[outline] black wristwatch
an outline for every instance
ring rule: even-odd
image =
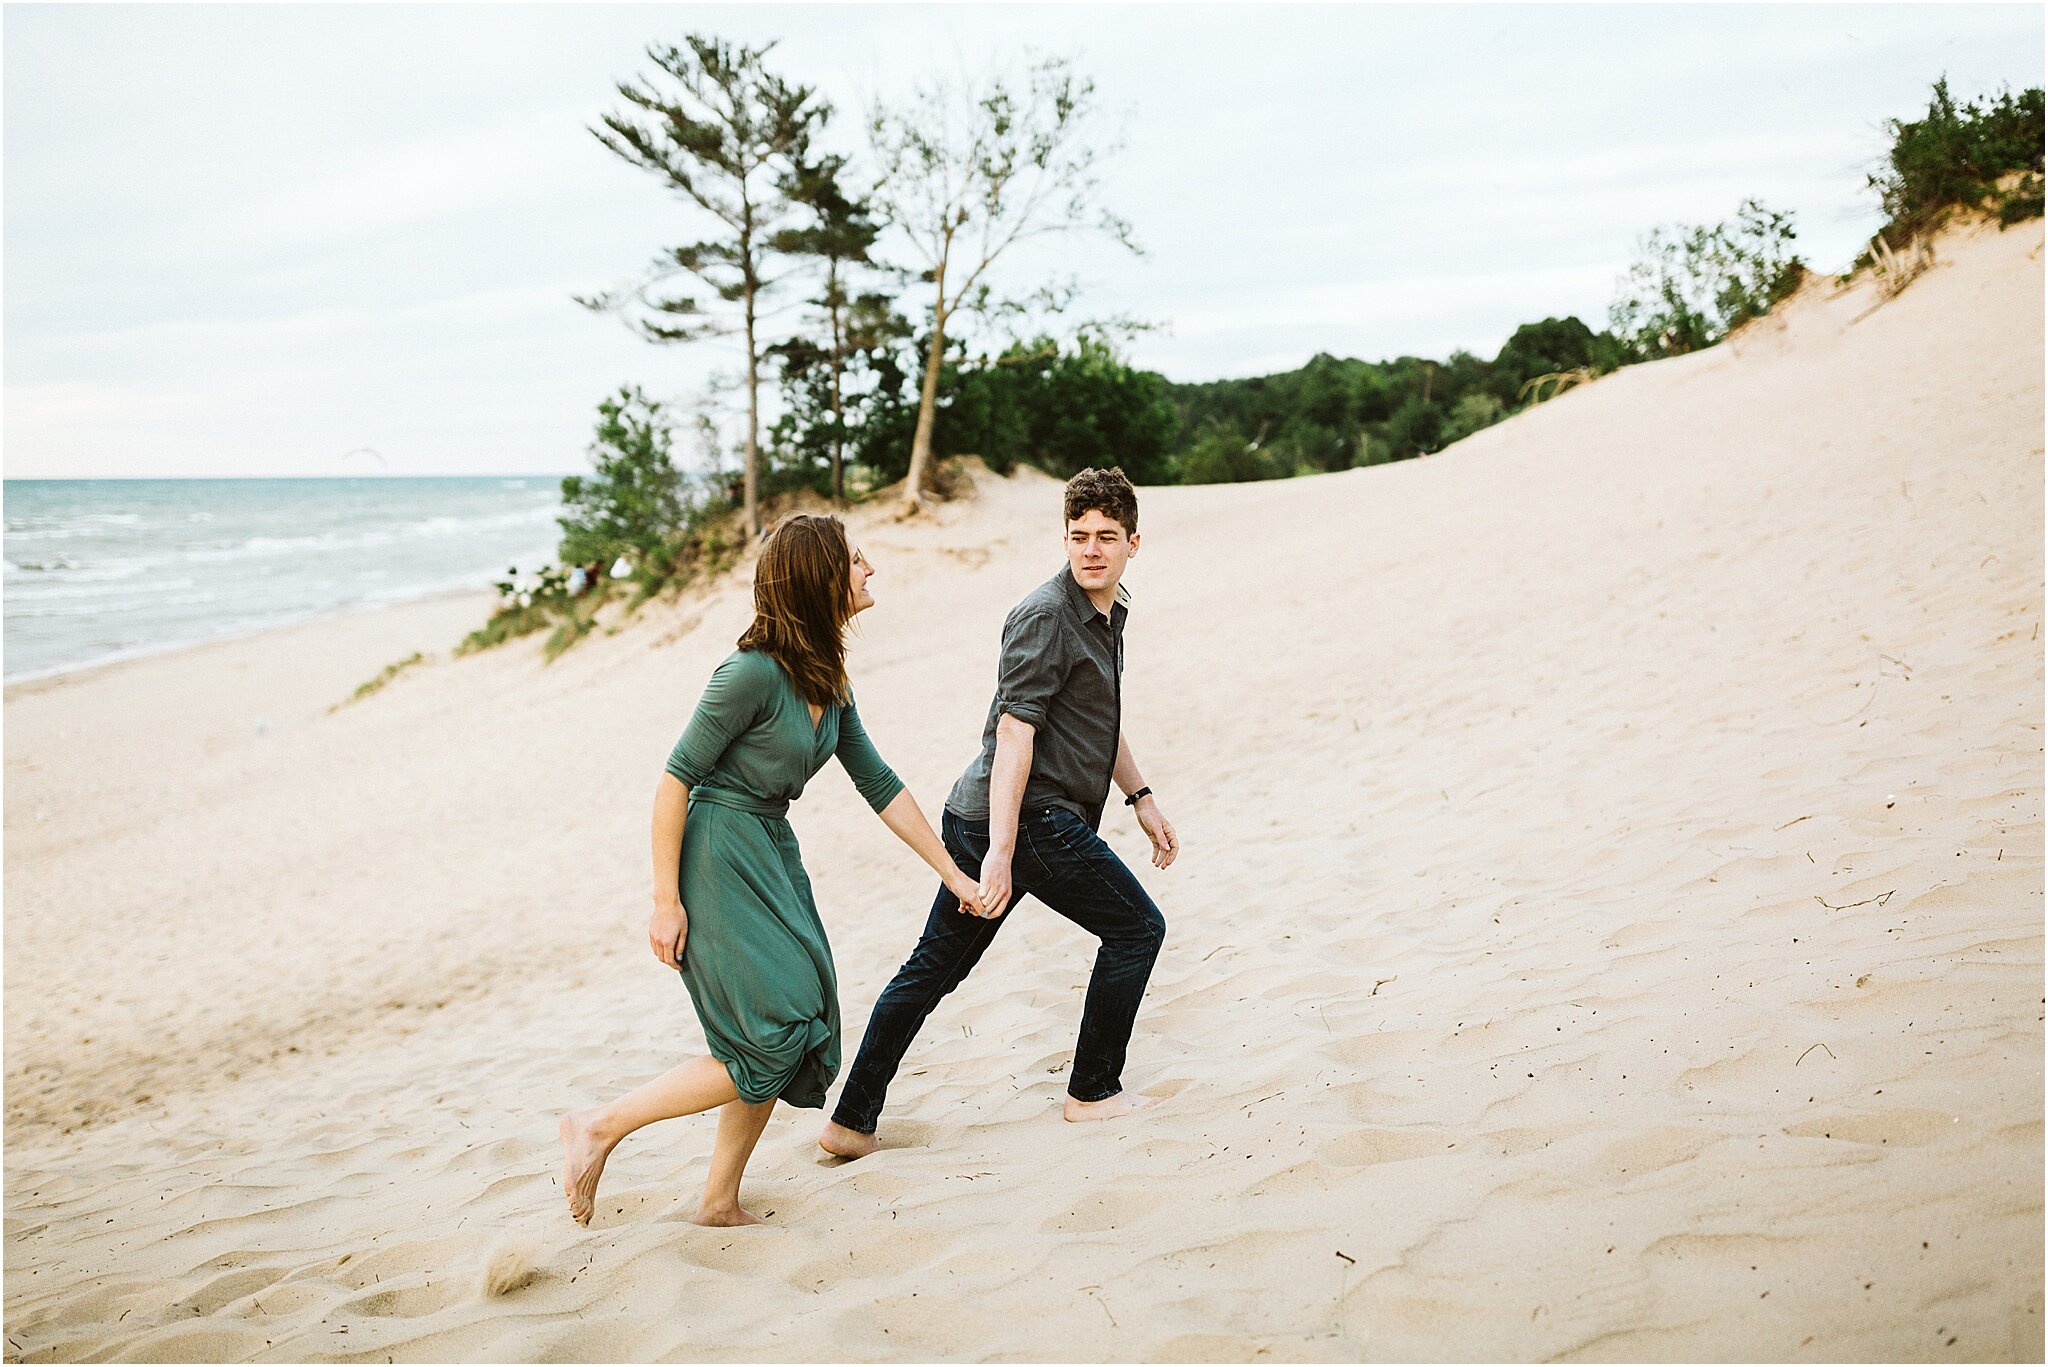
[[[1150,786],[1145,786],[1125,799],[1125,806],[1135,806],[1136,802],[1146,796],[1151,794],[1153,790]]]

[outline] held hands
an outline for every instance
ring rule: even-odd
[[[958,899],[959,905],[957,909],[965,915],[984,916],[982,890],[975,880],[956,866],[944,879],[946,887]]]
[[[1177,834],[1172,825],[1163,815],[1155,798],[1148,794],[1139,800],[1135,808],[1138,821],[1152,845],[1152,862],[1158,869],[1165,869],[1173,863],[1179,851]]]
[[[687,914],[678,899],[656,899],[649,927],[649,942],[655,956],[669,969],[679,969],[687,933]]]
[[[971,912],[990,920],[1005,914],[1011,901],[1013,890],[1011,868],[1011,855],[991,848],[982,863],[978,891],[979,909]],[[969,909],[963,904],[963,910]]]

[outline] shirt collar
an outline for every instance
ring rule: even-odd
[[[1084,623],[1102,617],[1088,593],[1076,581],[1069,565],[1059,572],[1070,605],[1078,618]],[[1119,581],[1111,614],[1111,626],[1120,626],[1127,615],[1130,596],[1127,588]]]

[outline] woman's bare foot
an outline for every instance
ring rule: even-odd
[[[1150,1107],[1164,1098],[1125,1091],[1094,1102],[1082,1102],[1070,1096],[1065,1099],[1063,1115],[1068,1122],[1076,1122],[1114,1118]]]
[[[818,1140],[819,1146],[828,1153],[838,1157],[856,1159],[867,1156],[877,1151],[880,1146],[875,1135],[855,1131],[829,1121]]]
[[[568,1112],[559,1119],[558,1131],[563,1147],[562,1185],[572,1217],[578,1224],[587,1226],[593,1214],[595,1193],[607,1158],[616,1141],[606,1137],[594,1123],[595,1111]]]
[[[720,1207],[716,1208],[700,1206],[699,1211],[692,1218],[692,1223],[708,1227],[737,1227],[763,1224],[762,1220],[735,1205],[730,1207]]]

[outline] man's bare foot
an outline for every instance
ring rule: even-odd
[[[854,1131],[833,1122],[829,1122],[818,1138],[818,1145],[828,1153],[838,1157],[856,1159],[867,1156],[877,1151],[880,1146],[875,1135]]]
[[[702,1206],[692,1219],[692,1223],[707,1227],[737,1227],[763,1224],[762,1220],[735,1205],[730,1207],[711,1208]]]
[[[1095,1102],[1082,1102],[1069,1095],[1065,1101],[1063,1114],[1065,1121],[1074,1122],[1115,1118],[1155,1105],[1164,1098],[1126,1091]]]
[[[594,1124],[595,1111],[564,1113],[559,1122],[558,1131],[563,1147],[562,1185],[572,1217],[578,1224],[587,1226],[593,1214],[595,1193],[607,1158],[616,1141],[607,1139]]]

